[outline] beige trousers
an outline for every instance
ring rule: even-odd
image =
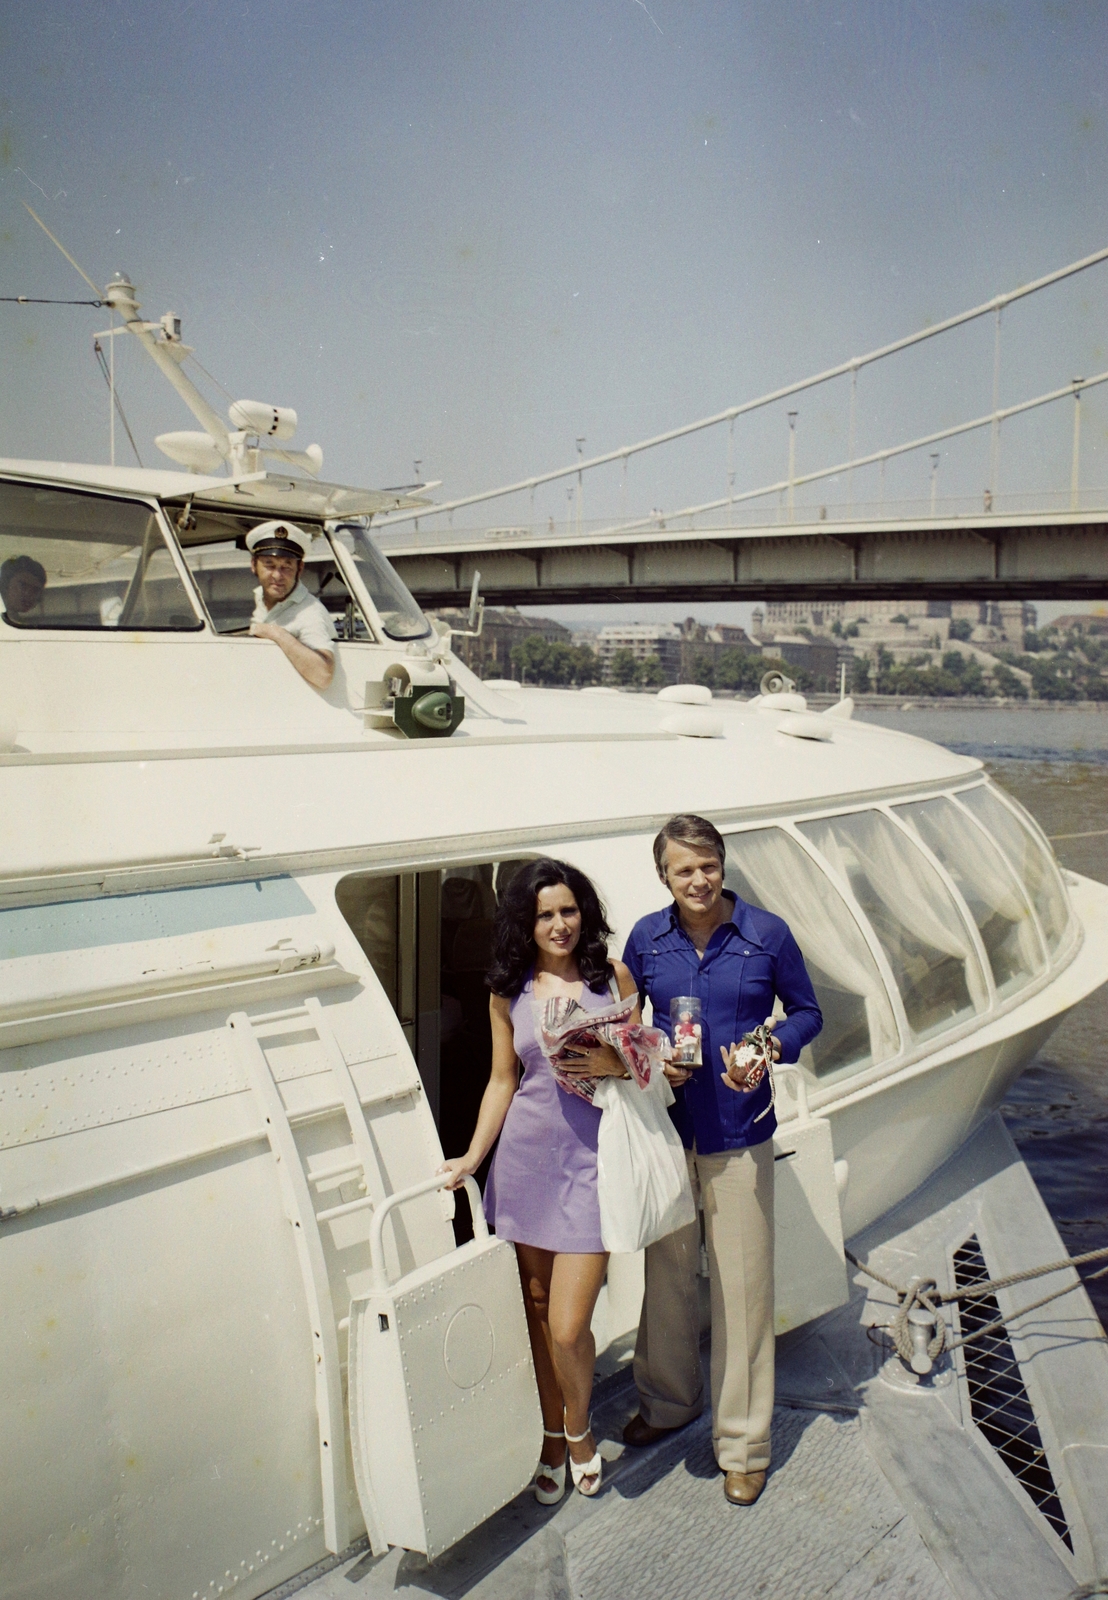
[[[749,1148],[712,1154],[688,1153],[690,1178],[703,1203],[710,1278],[712,1330],[710,1374],[714,1448],[720,1469],[754,1472],[768,1467],[774,1391],[773,1269],[773,1139]],[[633,1369],[644,1419],[654,1427],[678,1427],[697,1417],[705,1404],[700,1360],[697,1282],[700,1230],[695,1222],[646,1248],[645,1289]]]

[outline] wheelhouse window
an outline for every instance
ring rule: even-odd
[[[1038,914],[1049,951],[1053,954],[1060,946],[1068,924],[1069,914],[1068,900],[1056,865],[1033,825],[1021,808],[1001,800],[989,784],[958,793],[957,799],[994,839],[1013,866],[1025,887]]]
[[[393,641],[406,641],[431,635],[431,624],[389,562],[365,529],[359,524],[345,524],[333,530],[332,535],[351,555],[380,619],[385,633]]]
[[[157,513],[145,504],[64,489],[8,482],[0,484],[0,596],[7,625],[25,629],[193,631],[204,627],[168,548]]]
[[[952,800],[941,797],[896,807],[896,816],[909,825],[949,872],[967,904],[982,937],[998,993],[1003,999],[1028,983],[1044,967],[1043,954],[1026,894],[1005,858]]]
[[[971,937],[955,901],[938,873],[914,843],[886,816],[876,811],[865,811],[798,824],[801,832],[815,845],[867,917],[885,953],[897,983],[914,1038],[919,1041],[963,1021],[988,1007],[988,990]]]
[[[898,1053],[899,1039],[892,1009],[880,972],[856,920],[829,877],[792,836],[779,828],[763,828],[731,835],[726,840],[725,884],[743,899],[784,917],[800,946],[825,1020],[822,1031],[805,1051],[805,1059],[819,1079],[832,1078],[885,1060]]]
[[[218,634],[247,634],[257,601],[257,584],[244,543],[245,535],[263,519],[260,515],[244,517],[196,509],[190,520],[191,525],[180,533],[184,557]],[[372,637],[351,597],[328,545],[320,538],[306,561],[299,581],[328,608],[340,640],[368,640]]]

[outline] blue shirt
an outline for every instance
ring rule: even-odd
[[[676,904],[641,918],[631,931],[623,956],[641,996],[652,1001],[654,1025],[670,1034],[670,1001],[673,996],[690,995],[700,998],[703,1062],[683,1088],[677,1088],[671,1115],[686,1146],[706,1154],[751,1146],[770,1138],[777,1127],[773,1111],[755,1121],[771,1102],[768,1076],[753,1093],[734,1092],[721,1081],[720,1045],[726,1048],[769,1017],[779,996],[787,1016],[775,1028],[783,1063],[795,1063],[803,1047],[821,1030],[823,1019],[799,948],[786,923],[778,916],[744,902],[725,889],[725,897],[733,902],[732,916],[712,933],[702,959],[680,923]]]

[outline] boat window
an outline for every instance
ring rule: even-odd
[[[1024,986],[1043,966],[1042,952],[1027,898],[1006,860],[964,813],[950,799],[940,798],[898,806],[896,815],[911,827],[949,872],[967,904],[981,934],[989,958],[998,994],[1004,997]]]
[[[1059,947],[1068,924],[1069,910],[1067,897],[1056,865],[1031,822],[1019,808],[1000,799],[989,784],[958,793],[957,798],[983,826],[1011,861],[1028,892],[1038,914],[1049,949],[1052,953]]]
[[[314,906],[294,878],[285,876],[225,884],[165,889],[30,906],[17,906],[0,910],[0,960],[133,943],[147,944],[159,939],[314,914]]]
[[[157,514],[145,504],[48,487],[0,482],[0,595],[5,623],[13,627],[33,629],[192,631],[203,627],[165,541]]]
[[[367,589],[385,632],[391,640],[404,641],[428,636],[431,632],[431,624],[389,562],[363,527],[357,524],[346,524],[336,529],[333,534],[352,555],[359,574]]]
[[[824,1028],[805,1051],[805,1059],[819,1078],[836,1076],[886,1060],[898,1053],[899,1039],[892,1008],[876,963],[854,916],[828,876],[790,835],[776,827],[731,834],[727,839],[726,884],[743,899],[784,917],[800,946],[824,1017]]]
[[[218,634],[247,633],[255,606],[257,581],[251,569],[249,552],[242,546],[242,539],[258,518],[242,519],[200,511],[194,515],[194,526],[182,538],[183,554]],[[301,583],[327,607],[340,640],[372,638],[351,597],[329,549],[317,544],[301,573]],[[324,560],[315,560],[315,549],[327,552]]]
[[[887,817],[876,811],[866,811],[798,824],[802,832],[815,844],[868,918],[887,957],[900,990],[908,1022],[917,1041],[960,1022],[988,1006],[988,989],[968,930],[954,900],[939,875],[912,841]]]

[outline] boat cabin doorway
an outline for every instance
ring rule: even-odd
[[[493,923],[499,896],[528,858],[379,876],[356,874],[343,879],[336,887],[336,904],[360,943],[398,1017],[414,1056],[445,1155],[463,1154],[470,1142],[491,1068],[490,996],[484,980],[491,962]],[[468,1208],[459,1205],[454,1227],[459,1244],[473,1236]],[[492,1154],[476,1174],[482,1191]]]

